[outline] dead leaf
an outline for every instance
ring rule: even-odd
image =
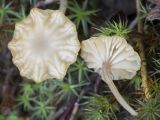
[[[157,6],[152,9],[151,10],[149,13],[149,14],[147,18],[148,21],[160,20],[160,5]],[[156,1],[157,0],[155,0],[155,1]]]
[[[156,5],[160,5],[160,0],[149,0],[150,3],[151,1],[151,3]]]
[[[147,0],[150,2],[151,8],[149,14],[147,18],[147,20],[152,22],[152,21],[156,20],[160,20],[160,0]]]

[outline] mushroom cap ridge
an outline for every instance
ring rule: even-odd
[[[14,34],[12,40],[9,42],[8,47],[10,50],[12,54],[13,58],[13,63],[17,66],[19,70],[21,75],[36,82],[40,82],[45,80],[51,78],[63,79],[69,66],[76,61],[77,56],[80,48],[80,44],[77,35],[76,27],[64,14],[64,13],[58,10],[42,10],[37,8],[33,8],[31,11],[29,16],[22,21],[16,24]]]

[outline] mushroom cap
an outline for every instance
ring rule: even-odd
[[[30,14],[27,18],[20,22],[16,24],[14,33],[13,38],[8,45],[8,47],[12,53],[13,59],[14,64],[18,67],[19,70],[21,75],[36,82],[40,82],[45,80],[51,78],[63,79],[69,66],[74,62],[75,62],[80,48],[80,44],[77,35],[76,27],[61,11],[57,10],[42,10],[37,8],[33,8],[30,13]]]
[[[91,68],[93,68],[95,72],[98,72],[101,76],[104,81],[104,78],[102,72],[103,63],[106,63],[107,71],[107,75],[110,80],[130,79],[134,78],[133,77],[136,73],[136,71],[140,69],[140,63],[141,61],[139,55],[134,50],[127,42],[124,38],[116,36],[107,36],[109,37],[103,36],[99,36],[101,37],[93,37],[89,39],[82,42],[81,55],[81,56],[85,61],[86,62],[88,67]]]

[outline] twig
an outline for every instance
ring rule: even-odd
[[[71,113],[69,120],[74,120],[76,114],[79,108],[79,104],[80,98],[84,95],[86,91],[84,90],[87,88],[83,88],[81,92],[80,93],[79,99],[78,97],[76,101],[74,104],[74,106]]]
[[[145,55],[144,47],[142,39],[138,39],[137,43],[138,42],[140,56],[141,58],[141,74],[142,82],[142,86],[144,90],[145,96],[148,100],[151,96],[149,89],[148,81],[146,80],[148,80],[147,65]],[[140,0],[136,0],[137,14],[138,24],[137,22],[138,32],[141,33],[143,32],[143,22],[140,18],[141,14],[140,9],[141,5],[141,1]]]
[[[79,106],[78,102],[75,102],[74,107],[73,109],[69,120],[74,120],[74,118],[78,110]]]
[[[138,20],[137,22],[137,18],[136,18],[129,24],[128,29],[130,30],[134,29],[136,27]]]
[[[40,1],[36,4],[35,5],[34,7],[38,7],[43,6],[56,2],[60,1],[58,0],[43,0],[45,1]]]
[[[68,5],[68,1],[66,0],[60,0],[60,5],[59,10],[63,11],[65,13]]]
[[[67,105],[67,109],[63,112],[64,113],[60,115],[62,116],[59,116],[58,120],[66,120],[67,115],[68,116],[72,109],[77,99],[76,97],[73,97],[69,104]]]
[[[63,106],[65,107],[61,107],[60,110],[57,111],[51,118],[51,120],[55,120],[58,119],[59,116],[67,110],[67,106]]]
[[[99,86],[101,81],[100,76],[95,76],[97,77],[96,82],[94,88],[94,92],[97,93],[98,91]]]

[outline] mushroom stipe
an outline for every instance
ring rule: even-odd
[[[103,75],[105,80],[104,80],[108,85],[108,86],[113,94],[117,100],[130,114],[134,116],[137,116],[138,114],[133,108],[129,106],[129,105],[124,99],[119,92],[114,84],[114,82],[108,78],[106,74],[107,74],[107,71],[106,62],[104,62],[103,65],[102,69],[103,67]]]

